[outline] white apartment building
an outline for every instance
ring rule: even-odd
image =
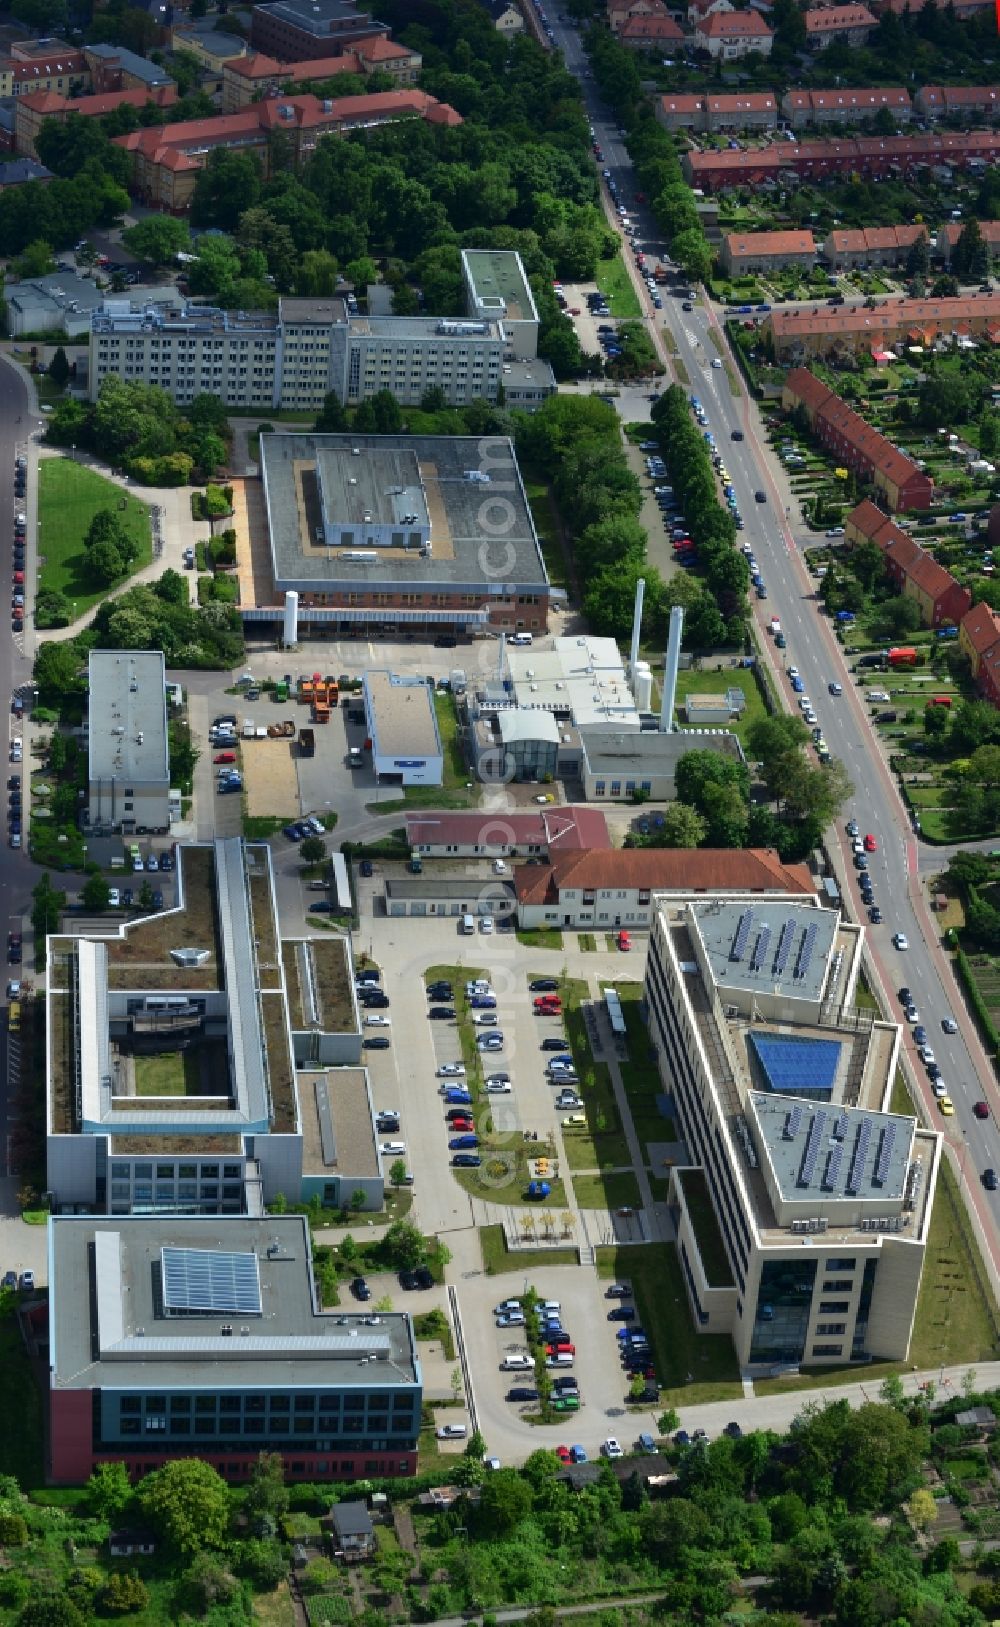
[[[677,1220],[677,1249],[697,1330],[731,1334],[740,1366],[761,1373],[791,1367],[908,1357],[941,1151],[941,1136],[888,1109],[899,1049],[899,1027],[854,1006],[865,929],[797,896],[745,897],[661,897],[654,912],[646,974],[650,1036],[690,1166],[671,1171],[670,1199]]]
[[[312,299],[282,298],[277,313],[226,311],[205,306],[109,299],[92,318],[90,340],[90,396],[96,401],[103,379],[110,374],[161,387],[182,405],[201,392],[212,393],[234,408],[319,410],[330,390],[347,405],[356,405],[387,388],[403,406],[417,406],[427,390],[440,387],[449,406],[463,406],[478,398],[496,403],[502,395],[509,404],[532,411],[557,388],[550,365],[537,357],[538,316],[517,254],[473,251],[496,268],[495,285],[504,287],[507,298],[480,300],[470,292],[467,317],[363,315],[351,310],[344,298]]]
[[[170,781],[164,657],[161,651],[116,651],[92,650],[89,657],[88,803],[86,813],[87,829],[94,834],[166,832],[170,825]]]

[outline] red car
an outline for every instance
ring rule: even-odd
[[[569,1448],[564,1445],[559,1445],[553,1449],[555,1454],[561,1463],[568,1464],[572,1462],[572,1456]]]
[[[979,1100],[974,1105],[974,1113],[977,1118],[986,1120],[989,1116],[989,1108],[987,1102],[983,1100]]]
[[[553,995],[537,997],[534,1001],[534,1008],[537,1013],[561,1013],[561,997]]]
[[[630,936],[628,932],[620,931],[617,940],[618,949],[623,952],[627,952],[631,950],[632,945]]]
[[[457,1117],[449,1122],[448,1127],[450,1131],[457,1132],[473,1132],[475,1129],[475,1121],[470,1117]]]
[[[215,755],[213,759],[213,765],[233,764],[237,761],[235,752],[225,751]]]
[[[23,585],[25,580],[25,573],[20,570],[13,571],[13,582],[19,586]]]
[[[574,1344],[567,1342],[560,1342],[555,1344],[547,1344],[546,1349],[546,1355],[551,1356],[562,1354],[566,1354],[575,1356],[576,1353]]]
[[[863,843],[865,852],[873,852],[877,851],[877,843],[873,834],[869,833],[864,836]]]
[[[577,307],[569,307],[569,314],[576,316],[581,316],[581,308]]]

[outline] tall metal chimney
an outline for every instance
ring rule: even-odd
[[[632,633],[629,668],[630,677],[634,683],[636,667],[639,653],[642,615],[644,598],[645,580],[639,577],[636,584]]]
[[[674,727],[673,718],[682,635],[684,614],[681,606],[674,606],[671,611],[662,695],[659,732],[672,732]]]

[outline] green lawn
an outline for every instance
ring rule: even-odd
[[[149,564],[152,558],[151,528],[148,506],[92,470],[76,463],[70,458],[42,458],[39,467],[39,556],[41,561],[40,588],[62,591],[75,605],[78,618],[107,596],[107,588],[95,585],[87,571],[83,538],[92,519],[101,509],[112,508],[138,546],[135,570]]]
[[[517,941],[529,948],[549,950],[561,950],[563,946],[563,938],[561,930],[554,928],[536,928],[534,929],[516,929],[516,935]]]
[[[743,740],[752,724],[766,717],[767,713],[754,676],[748,669],[724,668],[721,672],[713,670],[688,670],[679,672],[677,687],[677,706],[679,714],[683,702],[688,694],[704,694],[723,695],[729,688],[738,688],[743,692],[746,704],[740,720],[727,726]]]
[[[587,1209],[603,1209],[612,1210],[625,1207],[636,1209],[642,1205],[637,1178],[631,1171],[617,1171],[609,1173],[588,1172],[573,1174],[572,1182],[576,1201],[579,1207]]]
[[[632,981],[615,983],[621,1002],[626,1024],[628,1044],[628,1060],[621,1069],[636,1134],[644,1151],[647,1143],[675,1140],[675,1130],[672,1120],[660,1113],[656,1099],[665,1092],[656,1062],[649,1055],[651,1042],[640,1009],[642,986]]]
[[[512,1252],[507,1249],[502,1226],[494,1225],[479,1228],[479,1236],[484,1270],[487,1275],[498,1275],[513,1270],[526,1272],[536,1266],[563,1265],[579,1265],[578,1251],[572,1247],[531,1250],[519,1250]]]
[[[200,1094],[200,1072],[196,1055],[192,1052],[178,1052],[144,1056],[135,1056],[134,1060],[136,1091],[137,1096],[184,1096]]]
[[[690,1170],[677,1177],[680,1181],[697,1242],[702,1263],[709,1285],[713,1287],[731,1287],[734,1282],[715,1212],[710,1199],[707,1182],[702,1170]]]
[[[642,314],[638,298],[621,255],[616,253],[612,258],[600,260],[597,265],[596,280],[599,290],[605,295],[612,314],[619,318],[640,318]]]
[[[655,1248],[633,1245],[597,1249],[598,1275],[605,1279],[631,1282],[642,1325],[649,1335],[658,1378],[663,1386],[661,1400],[665,1406],[692,1405],[741,1397],[743,1392],[731,1339],[724,1335],[703,1335],[695,1333],[675,1246],[666,1243]]]

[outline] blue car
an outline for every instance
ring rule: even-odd
[[[586,1451],[582,1445],[573,1444],[570,1449],[570,1456],[573,1463],[584,1463],[588,1461],[588,1456]]]
[[[795,678],[791,680],[791,686],[794,692],[800,694],[804,692],[804,684],[801,678]]]
[[[297,825],[293,824],[283,827],[283,834],[289,841],[297,843],[302,840],[302,836]]]
[[[454,1151],[472,1149],[478,1147],[479,1143],[478,1137],[473,1134],[460,1134],[460,1135],[450,1138],[448,1142],[448,1149]]]
[[[464,1153],[456,1153],[453,1157],[451,1161],[453,1167],[470,1168],[479,1167],[483,1161],[478,1154]]]
[[[468,1091],[455,1087],[450,1087],[445,1093],[444,1100],[451,1105],[471,1105],[472,1101],[472,1096]]]

